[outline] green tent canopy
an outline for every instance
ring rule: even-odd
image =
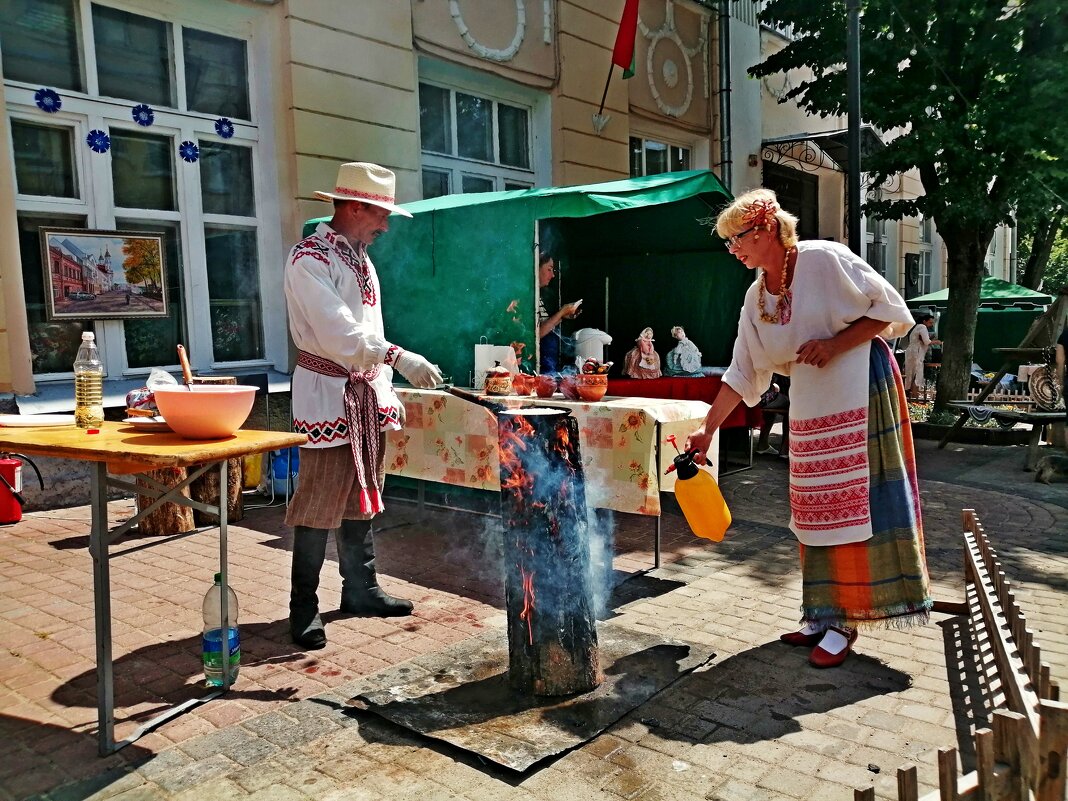
[[[557,261],[559,275],[543,296],[550,313],[561,303],[583,298],[582,316],[565,323],[565,335],[586,327],[602,329],[614,337],[605,355],[619,365],[641,330],[652,325],[662,359],[674,345],[669,329],[680,324],[702,351],[705,365],[728,364],[744,293],[753,278],[702,220],[715,215],[732,197],[711,171],[697,170],[586,185],[488,193],[449,195],[403,205],[414,217],[391,216],[390,230],[370,247],[382,287],[387,339],[434,360],[457,385],[467,384],[474,365],[474,346],[483,337],[492,344],[525,343],[523,356],[532,362],[537,346],[537,248],[549,251]],[[311,231],[321,218],[307,222],[304,233]]]
[[[1050,295],[1032,290],[994,277],[985,277],[982,282],[980,294],[980,306],[1010,306],[1025,303],[1041,306],[1052,304],[1053,299]],[[948,305],[949,289],[945,288],[938,291],[906,300],[906,305],[911,308],[932,307],[944,308]]]

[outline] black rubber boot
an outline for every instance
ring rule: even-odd
[[[290,625],[292,641],[306,650],[316,650],[325,647],[327,641],[324,626],[318,612],[317,590],[325,555],[328,533],[327,529],[321,529],[298,526],[294,530],[293,557],[291,578]]]
[[[409,601],[388,595],[378,586],[375,567],[375,553],[371,521],[343,520],[337,535],[337,547],[343,584],[341,607],[342,612],[355,615],[385,617],[410,615],[414,605]]]

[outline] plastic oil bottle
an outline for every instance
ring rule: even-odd
[[[103,380],[104,370],[100,354],[95,343],[95,334],[91,332],[82,332],[82,341],[73,366],[75,378],[75,422],[79,428],[97,428],[104,422],[103,401]]]
[[[227,623],[224,627],[221,623],[221,573],[215,573],[214,582],[205,595],[202,608],[204,624],[202,640],[202,651],[204,672],[207,685],[213,687],[224,686],[223,668],[224,638],[224,629],[226,642],[225,650],[229,663],[229,684],[233,684],[238,674],[240,662],[240,637],[237,623],[239,608],[237,597],[232,588],[227,587]]]
[[[695,462],[694,457],[698,451],[696,449],[677,455],[666,472],[676,471],[678,479],[675,486],[675,496],[694,535],[720,542],[733,519],[715,479],[709,471],[701,469]]]

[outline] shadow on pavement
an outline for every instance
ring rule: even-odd
[[[808,649],[791,647],[776,641],[750,649],[684,677],[651,700],[645,709],[636,710],[631,716],[660,737],[692,743],[712,743],[726,741],[745,743],[774,740],[784,735],[802,730],[797,718],[853,705],[864,699],[905,690],[911,683],[910,676],[866,655],[854,653],[840,669],[819,670],[808,665]]]
[[[139,725],[172,706],[207,694],[203,680],[200,636],[194,636],[143,647],[118,657],[114,662],[116,726],[132,722]],[[315,661],[289,642],[288,621],[283,620],[270,623],[240,624],[243,668],[270,663],[285,665],[287,670],[298,670],[313,666]],[[51,693],[52,701],[67,707],[96,707],[96,668],[71,677]],[[230,699],[281,700],[296,695],[296,687],[243,689],[240,683],[225,696]],[[145,707],[126,717],[120,717],[126,707]],[[309,666],[298,665],[302,660],[308,660]]]
[[[64,798],[84,798],[104,790],[128,774],[133,768],[153,758],[154,754],[133,744],[103,759],[97,756],[96,731],[76,732],[65,726],[58,726],[7,715],[0,715],[0,737],[5,744],[3,764],[0,768],[0,786],[14,798],[38,798],[60,785],[64,786]]]

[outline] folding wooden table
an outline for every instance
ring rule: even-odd
[[[224,492],[214,506],[187,498],[181,491],[211,468],[219,470],[221,488],[227,487],[227,460],[306,443],[305,434],[241,429],[229,438],[214,440],[187,440],[171,432],[148,432],[123,423],[105,422],[96,433],[70,426],[48,427],[0,427],[0,450],[89,462],[91,483],[90,500],[92,518],[89,549],[93,560],[98,716],[98,751],[102,757],[123,748],[165,721],[226,692],[231,682],[228,659],[223,658],[223,686],[203,697],[186,701],[143,724],[129,737],[118,743],[114,741],[114,683],[113,679],[109,547],[136,524],[141,517],[168,502],[188,506],[219,517],[219,561],[222,586],[220,620],[227,621],[227,504]],[[107,512],[107,490],[109,486],[156,499],[125,522],[109,530]],[[139,484],[115,477],[170,467],[191,468],[186,479],[172,488],[141,475]]]

